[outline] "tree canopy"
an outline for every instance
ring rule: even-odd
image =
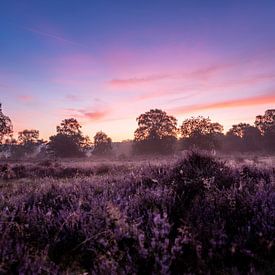
[[[65,119],[61,122],[60,126],[57,126],[57,133],[60,134],[64,135],[73,136],[81,135],[81,127],[82,127],[77,120],[73,118],[68,118],[70,119]]]
[[[13,132],[13,128],[11,120],[9,117],[4,115],[2,111],[2,105],[0,102],[0,144],[2,143],[3,139],[7,136],[11,137]]]
[[[247,129],[250,127],[251,127],[251,125],[247,123],[240,123],[238,124],[232,125],[232,126],[227,133],[228,135],[232,135],[231,134],[242,138],[243,137],[246,130]]]
[[[175,143],[177,135],[177,119],[174,117],[169,115],[165,112],[159,109],[151,109],[151,110],[142,114],[136,119],[138,123],[138,127],[134,134],[134,139],[136,152],[149,153],[158,153],[171,152],[173,144]]]
[[[83,135],[81,131],[81,126],[77,120],[73,118],[69,118],[62,121],[60,125],[61,126],[57,126],[57,135],[51,136],[49,144],[49,150],[57,156],[62,157],[79,157],[84,155],[82,148],[84,146],[86,139]]]
[[[223,126],[220,124],[216,122],[216,123],[211,122],[211,118],[205,118],[201,116],[197,116],[199,117],[192,117],[188,119],[184,120],[180,128],[181,138],[186,138],[190,137],[194,135],[205,135],[210,134],[221,133],[223,130]]]
[[[110,153],[112,149],[112,142],[111,138],[107,136],[108,135],[101,131],[98,131],[94,137],[94,148],[93,153],[96,155],[105,155]]]
[[[21,144],[32,143],[37,143],[39,139],[39,131],[33,129],[29,130],[26,129],[18,133],[18,140]]]
[[[270,152],[275,152],[275,109],[269,109],[271,110],[266,110],[264,115],[260,115],[256,117],[255,123],[256,127],[258,127],[261,132],[263,136],[263,139],[264,147],[269,149],[267,150]]]
[[[275,125],[275,109],[268,109],[270,110],[266,110],[264,115],[260,115],[256,116],[255,124],[263,134],[265,132],[270,128],[273,128]]]
[[[175,117],[167,115],[167,113],[159,109],[152,109],[148,112],[142,114],[136,119],[138,123],[138,127],[134,133],[135,141],[150,140],[155,140],[162,139],[166,137],[177,137],[177,120]]]
[[[213,123],[210,118],[205,118],[201,116],[196,117],[192,117],[188,119],[184,120],[180,128],[180,132],[182,139],[184,148],[197,147],[203,149],[216,149],[219,145],[219,140],[218,138],[220,134],[222,136],[223,126],[217,122]]]

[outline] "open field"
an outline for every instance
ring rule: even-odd
[[[245,274],[249,273],[272,274],[275,270],[275,158],[264,156],[239,156],[235,157],[221,156],[211,156],[200,153],[186,153],[181,156],[153,159],[138,159],[121,161],[107,160],[27,161],[23,163],[0,163],[0,233],[0,273],[57,274],[130,274],[177,274],[188,273]]]

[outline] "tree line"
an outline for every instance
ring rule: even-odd
[[[260,115],[256,116],[254,125],[243,123],[235,124],[225,133],[223,133],[224,129],[220,123],[216,122],[212,122],[210,118],[206,118],[201,116],[188,118],[178,127],[176,118],[168,115],[163,110],[155,109],[147,112],[141,115],[137,118],[139,128],[135,131],[134,148],[135,152],[152,153],[156,152],[167,153],[173,152],[178,149],[193,149],[195,148],[205,150],[218,150],[229,153],[234,152],[261,152],[275,153],[275,110],[267,110],[264,115]]]
[[[134,134],[134,139],[132,143],[132,150],[134,154],[170,154],[180,150],[188,149],[217,150],[229,153],[234,152],[260,152],[275,153],[275,110],[267,110],[264,115],[260,115],[256,116],[254,125],[243,123],[235,124],[225,133],[223,133],[223,126],[217,122],[212,122],[210,118],[206,118],[201,116],[188,118],[179,126],[176,118],[159,109],[152,109],[137,117],[138,126]],[[12,156],[21,157],[40,148],[40,154],[45,155],[51,155],[59,157],[81,157],[85,156],[87,151],[91,151],[95,155],[110,155],[112,152],[112,140],[107,134],[101,131],[96,133],[92,142],[88,136],[84,136],[82,132],[80,123],[74,118],[64,119],[56,129],[56,134],[50,137],[48,142],[39,139],[39,130],[26,130],[19,132],[17,140],[13,137],[13,128],[12,123],[9,117],[4,115],[0,103],[0,142],[2,150],[8,150]]]

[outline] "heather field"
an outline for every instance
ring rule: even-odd
[[[211,156],[204,153],[190,152],[182,156],[146,160],[141,158],[133,160],[81,160],[5,163],[0,163],[0,216],[0,274],[6,274],[211,274],[275,274],[275,182],[274,157],[237,157]]]

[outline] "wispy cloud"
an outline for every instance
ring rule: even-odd
[[[135,101],[141,101],[154,99],[162,97],[168,97],[180,95],[182,96],[182,100],[184,97],[184,99],[189,98],[197,94],[198,93],[192,92],[191,94],[192,88],[188,87],[185,88],[178,88],[180,89],[174,88],[176,89],[159,90],[151,92],[149,92],[139,95],[136,98],[135,96]]]
[[[65,100],[75,102],[75,101],[79,101],[80,99],[81,98],[77,95],[72,94],[68,94],[65,96]]]
[[[89,110],[93,108],[80,109],[69,108],[65,109],[66,113],[69,113],[70,115],[80,119],[88,120],[89,122],[94,121],[101,121],[106,118],[110,111],[109,109],[104,109],[100,110],[98,107],[95,111],[91,111]]]
[[[83,113],[84,117],[92,121],[97,121],[101,120],[106,117],[106,115],[109,113],[106,109],[105,111],[101,111],[89,112],[85,112]]]
[[[260,74],[253,74],[249,76],[241,78],[242,79],[227,80],[223,81],[220,83],[211,84],[211,88],[216,88],[214,89],[221,88],[227,88],[238,87],[247,86],[251,87],[251,85],[260,84],[258,83],[266,82],[270,82],[275,80],[275,73],[264,73]]]
[[[136,77],[121,79],[113,79],[108,82],[111,86],[115,87],[132,86],[148,83],[155,82],[167,79],[184,79],[188,80],[190,79],[201,80],[205,80],[210,77],[220,72],[225,70],[230,67],[234,65],[232,64],[217,64],[189,72],[175,73],[153,74],[141,77]]]
[[[169,78],[173,75],[170,74],[155,74],[157,75],[153,75],[141,77],[140,78],[136,77],[125,79],[114,79],[109,81],[109,85],[110,84],[113,86],[124,86],[141,84],[151,82],[157,81]]]
[[[206,110],[213,109],[219,109],[234,108],[241,107],[256,106],[266,104],[275,104],[275,90],[271,93],[252,97],[238,99],[234,99],[225,101],[215,102],[203,104],[199,104],[183,106],[174,108],[169,111],[173,112],[175,114],[181,114],[190,112]]]
[[[24,103],[28,103],[33,102],[35,98],[33,96],[29,95],[20,95],[16,98],[19,98],[17,99]]]
[[[63,42],[68,44],[75,45],[83,47],[87,47],[86,46],[82,44],[65,38],[65,37],[51,33],[47,32],[46,31],[35,28],[25,27],[21,27],[21,28],[30,32],[33,33],[37,34],[41,36],[48,37],[55,40]]]

